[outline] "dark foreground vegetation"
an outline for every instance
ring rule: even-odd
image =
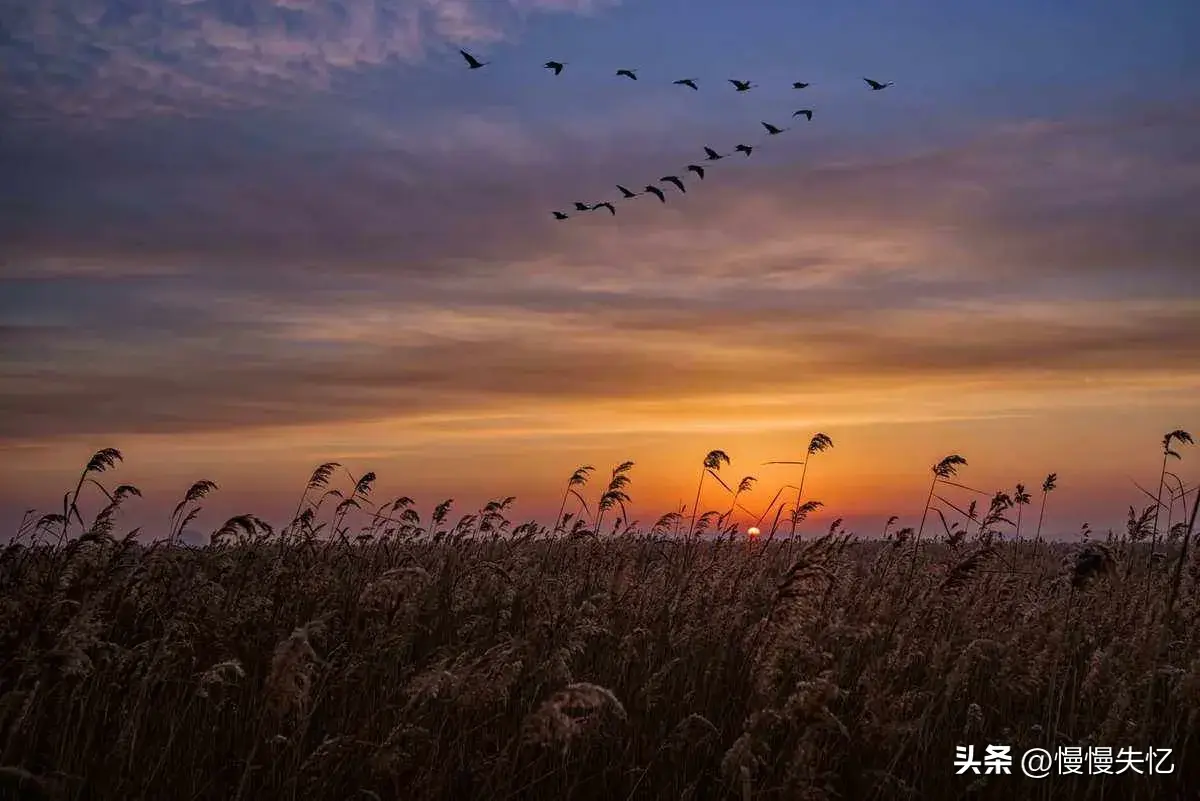
[[[664,532],[556,535],[534,526],[509,529],[499,508],[451,527],[412,520],[355,536],[321,536],[311,524],[274,531],[251,516],[231,520],[204,548],[114,536],[111,509],[68,537],[68,512],[39,520],[40,540],[20,539],[0,553],[0,798],[233,800],[465,799],[1148,799],[1193,798],[1200,781],[1200,751],[1195,736],[1200,708],[1200,562],[1188,546],[1192,526],[1174,526],[1154,550],[1141,514],[1125,534],[1068,546],[976,534],[860,541],[836,528],[821,538],[679,537]],[[1170,748],[1173,773],[1063,776],[955,775],[956,745],[1034,747]],[[191,507],[180,504],[170,534],[180,531]]]

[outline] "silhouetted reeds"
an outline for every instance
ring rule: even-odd
[[[935,464],[927,503],[944,525],[942,538],[887,520],[881,541],[858,540],[835,519],[820,537],[736,542],[734,517],[753,480],[730,487],[718,476],[725,452],[707,454],[689,527],[675,510],[642,533],[628,519],[631,461],[618,464],[592,510],[582,492],[592,467],[571,474],[553,527],[511,523],[511,497],[495,500],[449,524],[450,499],[423,517],[413,499],[376,500],[374,472],[355,477],[333,462],[314,471],[290,524],[277,530],[251,513],[231,516],[199,547],[184,538],[217,484],[202,479],[188,487],[157,543],[115,533],[123,504],[141,494],[129,484],[110,490],[101,479],[122,461],[114,448],[90,460],[60,514],[27,516],[0,563],[0,798],[91,799],[492,799],[979,798],[1020,796],[1017,775],[988,784],[952,771],[955,745],[1173,748],[1173,775],[1055,776],[1040,781],[1036,798],[1161,800],[1200,783],[1200,635],[1200,563],[1192,546],[1200,491],[1181,529],[1155,549],[1155,506],[1130,510],[1125,532],[1074,544],[1041,542],[1041,517],[1033,545],[1006,535],[1029,493],[982,493],[953,480],[966,460],[955,454]],[[722,510],[698,511],[706,475],[728,492]],[[954,503],[939,487],[961,488],[989,498],[988,509]],[[800,521],[822,505],[809,499],[791,512]],[[97,492],[91,521],[82,512],[88,487]],[[1053,473],[1043,484],[1043,499],[1057,484]]]

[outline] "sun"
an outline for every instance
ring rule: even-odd
[[[760,535],[760,530],[756,527],[750,527],[747,531],[747,535],[751,538],[755,538]]]

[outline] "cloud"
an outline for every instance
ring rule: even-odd
[[[127,272],[135,264],[220,274],[329,272],[422,280],[520,282],[525,289],[567,291],[572,287],[656,294],[787,290],[886,277],[1006,292],[1004,282],[1056,285],[1135,281],[1140,288],[1177,286],[1193,269],[1200,242],[1200,158],[1184,136],[1200,116],[1194,108],[1167,115],[1083,123],[1044,122],[1003,128],[955,146],[906,156],[849,161],[819,144],[806,145],[804,160],[786,155],[793,144],[778,144],[749,160],[720,162],[689,194],[662,205],[647,197],[620,206],[618,217],[578,215],[563,225],[550,221],[549,210],[613,195],[618,181],[640,188],[644,181],[680,169],[696,154],[683,143],[634,135],[636,114],[602,132],[534,125],[506,112],[472,112],[404,126],[363,112],[335,124],[273,118],[249,133],[212,124],[166,132],[159,129],[32,144],[3,165],[20,197],[3,217],[13,259],[32,269],[44,261],[108,260]],[[633,144],[588,161],[577,156],[600,142],[626,138]]]
[[[1096,381],[1130,385],[1176,379],[1194,383],[1200,348],[1200,301],[1027,302],[998,307],[980,301],[942,304],[941,308],[879,307],[870,310],[869,327],[854,304],[807,310],[802,316],[789,309],[654,308],[598,303],[585,311],[500,308],[460,309],[402,301],[384,303],[348,294],[298,308],[264,296],[261,303],[207,296],[188,307],[163,295],[141,299],[142,315],[105,327],[99,309],[88,324],[25,330],[9,341],[28,355],[7,361],[0,438],[7,441],[72,434],[182,432],[379,418],[411,419],[434,414],[484,415],[508,409],[554,408],[673,399],[676,406],[739,395],[792,395],[819,392],[959,386],[985,380],[1001,391],[1033,393]]]
[[[441,413],[476,420],[508,409],[619,408],[671,399],[676,409],[748,395],[803,398],[810,392],[960,392],[968,385],[1030,397],[1087,383],[1123,388],[1195,385],[1200,314],[1189,283],[1200,248],[1200,157],[1188,136],[1198,117],[1196,108],[1127,110],[1122,118],[1019,121],[937,150],[856,156],[828,140],[773,142],[750,159],[726,159],[666,205],[646,197],[557,224],[548,211],[614,194],[613,182],[639,186],[685,164],[695,154],[666,133],[635,137],[640,117],[627,107],[601,125],[535,125],[507,112],[481,110],[408,125],[378,113],[259,116],[249,121],[164,122],[109,132],[54,131],[0,153],[0,164],[15,190],[0,211],[9,264],[0,282],[1,438],[6,442],[87,433],[203,431],[387,417],[411,421]]]
[[[0,0],[0,18],[7,20],[7,46],[1,59],[7,75],[0,92],[11,113],[24,117],[86,116],[94,120],[159,115],[197,115],[217,109],[277,105],[300,91],[329,90],[344,72],[419,62],[441,48],[490,44],[509,39],[520,16],[551,12],[589,14],[615,3],[596,0],[259,0],[169,0],[145,5],[121,0],[48,0],[36,3]]]

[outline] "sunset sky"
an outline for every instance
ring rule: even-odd
[[[593,463],[592,498],[616,463],[633,459],[631,516],[647,523],[693,497],[702,456],[717,447],[732,456],[723,478],[759,477],[745,504],[758,509],[799,472],[762,461],[800,458],[813,432],[829,433],[836,447],[812,461],[805,494],[827,504],[810,529],[842,516],[859,534],[875,534],[890,514],[918,523],[933,463],[953,452],[968,458],[961,480],[989,492],[1060,475],[1046,515],[1050,534],[1122,526],[1128,506],[1147,503],[1132,481],[1156,489],[1163,433],[1200,427],[1200,262],[1200,3],[1175,2],[716,2],[712,0],[118,0],[0,0],[0,528],[6,537],[28,506],[51,512],[93,450],[114,445],[127,457],[115,478],[142,487],[130,520],[161,520],[195,478],[220,484],[200,528],[247,511],[284,523],[313,465],[330,459],[379,474],[379,496],[412,495],[423,513],[452,496],[457,517],[496,497],[516,495],[515,518],[552,520],[572,469]],[[617,182],[637,190],[669,173],[687,177],[686,196],[666,184],[667,204],[646,196],[557,222],[551,211],[618,197]],[[741,142],[762,147],[715,163],[702,183],[683,167]],[[1184,481],[1200,481],[1200,448],[1182,447]],[[456,51],[463,45],[491,64],[471,72]],[[712,486],[702,507],[726,510],[729,499]],[[568,62],[558,78],[541,67],[548,58]],[[759,121],[793,128],[767,139]],[[896,82],[873,93],[863,76]],[[738,94],[729,77],[759,84]],[[695,77],[699,92],[671,84]],[[637,68],[637,83],[613,74]]]

